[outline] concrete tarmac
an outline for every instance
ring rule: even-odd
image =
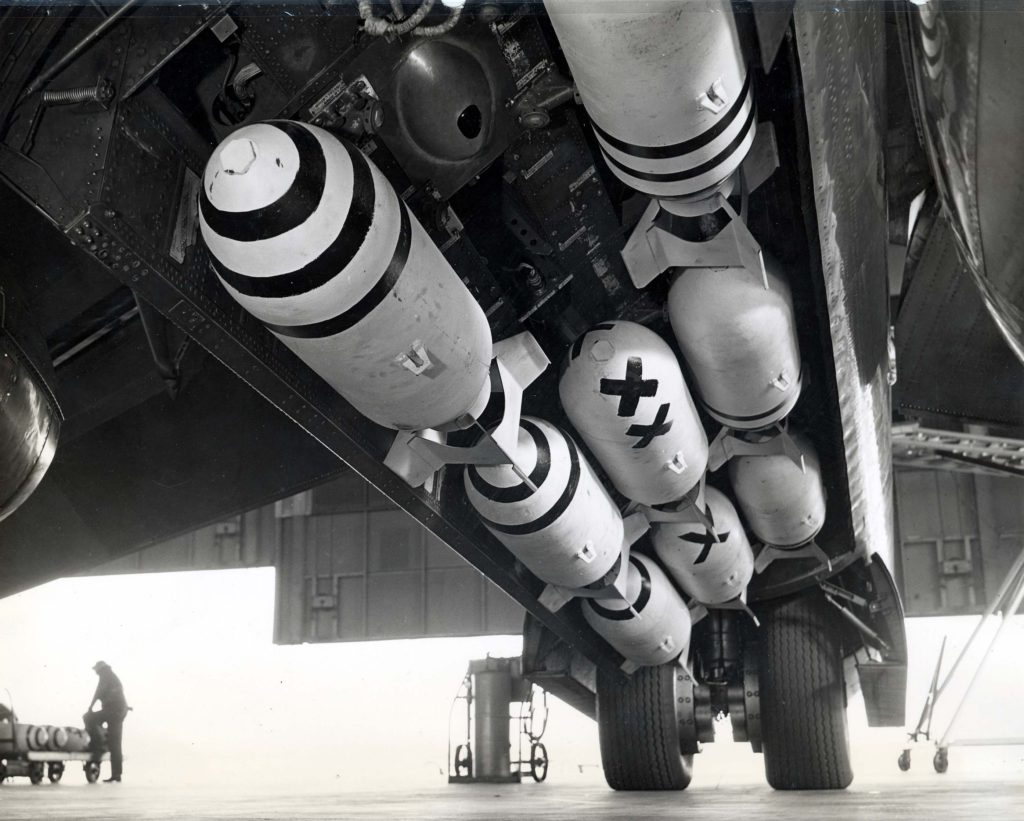
[[[518,786],[460,785],[406,791],[300,794],[275,791],[271,784],[256,793],[231,790],[181,788],[71,783],[33,787],[22,779],[0,786],[0,817],[6,821],[39,821],[43,819],[138,819],[142,821],[188,821],[260,819],[415,819],[419,821],[452,821],[456,819],[510,819],[590,821],[594,819],[681,819],[685,821],[756,821],[806,818],[815,821],[917,821],[937,819],[944,821],[1017,821],[1024,818],[1024,778],[1017,782],[986,781],[974,783],[939,777],[926,780],[855,785],[845,792],[777,793],[762,785],[694,786],[683,793],[617,793],[599,786],[524,783]]]

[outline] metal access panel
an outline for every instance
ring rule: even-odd
[[[988,599],[998,588],[1013,561],[1024,545],[1024,483],[1018,479],[936,470],[899,470],[896,475],[896,503],[898,520],[900,580],[907,616],[957,615],[983,612]]]
[[[1003,339],[962,263],[952,231],[943,217],[937,216],[913,269],[913,274],[901,303],[895,327],[895,338],[899,378],[893,391],[896,410],[907,418],[935,420],[942,427],[957,430],[963,422],[1019,429],[1024,423],[1024,371]]]

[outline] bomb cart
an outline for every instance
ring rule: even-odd
[[[68,762],[82,762],[86,781],[93,784],[99,779],[101,761],[109,760],[109,753],[95,753],[90,750],[90,736],[84,729],[49,725],[28,724],[19,722],[12,709],[0,702],[0,785],[8,778],[27,777],[33,785],[40,785],[45,777],[55,784],[61,780]]]

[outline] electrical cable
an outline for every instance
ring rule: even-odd
[[[373,36],[381,36],[388,34],[395,36],[400,36],[408,33],[416,28],[433,8],[435,0],[424,0],[418,8],[407,18],[401,22],[395,23],[375,16],[371,0],[359,0],[358,5],[359,14],[364,23],[364,28],[367,33]]]
[[[415,36],[426,37],[436,37],[451,31],[457,24],[462,14],[463,6],[452,7],[448,19],[439,24],[430,26],[418,27],[412,32]]]

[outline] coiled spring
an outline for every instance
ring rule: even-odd
[[[44,105],[67,105],[92,102],[108,103],[113,98],[114,90],[110,82],[102,81],[94,85],[58,90],[42,91],[41,100]]]

